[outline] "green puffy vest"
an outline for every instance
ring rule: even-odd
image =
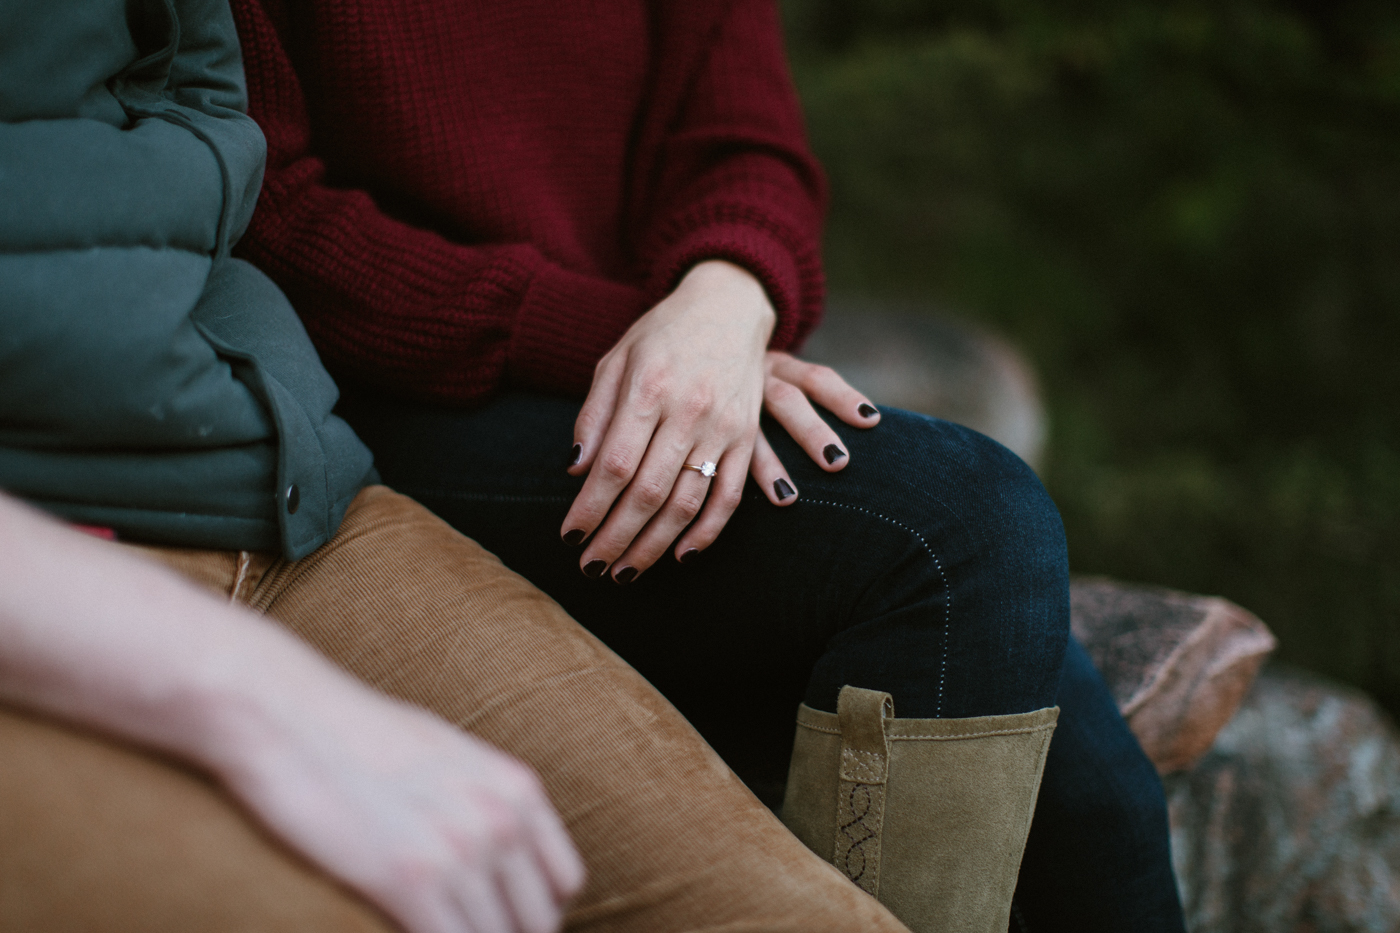
[[[3,0],[0,4],[0,487],[75,522],[112,527],[124,538],[191,547],[279,551],[291,559],[303,556],[330,538],[372,468],[371,455],[346,424],[331,414],[338,393],[284,295],[257,269],[228,255],[255,206],[265,158],[264,137],[248,115],[236,32],[225,0]]]

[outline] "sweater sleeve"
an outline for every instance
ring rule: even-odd
[[[788,70],[776,4],[770,0],[734,0],[712,33],[711,41],[678,104],[677,116],[660,144],[657,179],[648,197],[638,200],[651,206],[641,226],[637,250],[647,272],[648,294],[653,300],[669,292],[692,265],[707,259],[725,259],[748,269],[763,283],[779,317],[770,346],[775,349],[796,349],[819,321],[824,294],[819,241],[826,200],[825,175],[808,149],[798,100]]]
[[[388,216],[365,191],[335,187],[327,183],[325,164],[314,154],[305,96],[284,44],[286,17],[279,0],[233,0],[249,80],[250,112],[262,127],[268,143],[268,164],[258,207],[238,252],[264,269],[287,293],[332,370],[411,396],[458,403],[480,400],[505,383],[579,394],[590,386],[594,365],[647,307],[641,289],[570,271],[548,260],[532,244],[465,245]]]

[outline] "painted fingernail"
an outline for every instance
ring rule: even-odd
[[[583,568],[583,572],[588,576],[592,578],[598,578],[603,574],[608,565],[607,561],[600,559],[594,559],[586,564]]]
[[[627,566],[618,571],[614,576],[615,582],[619,584],[626,584],[631,582],[637,575],[638,572],[635,567]]]
[[[838,460],[847,456],[846,452],[835,444],[827,444],[823,451],[823,456],[829,464],[833,464]]]
[[[858,412],[862,417],[869,418],[876,416],[879,412],[874,406],[868,403],[861,403],[858,408]]]
[[[587,535],[582,529],[573,529],[563,535],[563,540],[567,545],[575,546],[581,543]]]
[[[577,443],[573,445],[572,452],[572,457],[570,465],[576,465],[580,462],[582,451],[581,443]]]
[[[775,494],[780,502],[794,495],[795,491],[789,483],[784,478],[779,478],[774,482],[773,486]]]
[[[682,553],[679,558],[680,562],[685,563],[689,563],[699,556],[700,552],[698,548],[690,548]]]

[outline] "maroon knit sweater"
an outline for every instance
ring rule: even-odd
[[[817,322],[822,297],[818,234],[825,196],[823,177],[808,150],[771,0],[231,0],[243,45],[253,114],[268,137],[268,167],[256,214],[238,249],[285,288],[332,369],[410,396],[462,403],[480,399],[504,385],[577,393],[587,390],[596,361],[697,261],[720,257],[744,266],[761,279],[779,315],[772,347],[793,348]]]

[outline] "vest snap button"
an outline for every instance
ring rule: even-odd
[[[286,507],[289,514],[295,514],[299,506],[299,488],[296,484],[292,484],[287,489],[285,495]]]

